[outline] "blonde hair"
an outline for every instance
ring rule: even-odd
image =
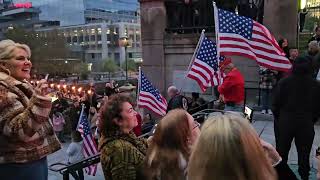
[[[200,136],[196,145],[195,146],[190,158],[188,170],[188,179],[191,180],[221,179],[226,180],[272,180],[277,178],[276,174],[261,145],[257,134],[250,124],[244,119],[240,117],[232,115],[225,115],[221,116],[216,116],[208,119],[202,128]]]
[[[14,41],[7,39],[8,40],[4,40],[0,41],[0,62],[4,60],[7,60],[12,58],[13,56],[14,58],[14,51],[17,47],[18,48],[22,49],[26,51],[29,57],[31,57],[31,51],[29,47],[25,44],[15,43]]]

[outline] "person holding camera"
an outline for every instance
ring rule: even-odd
[[[27,45],[16,43],[10,40],[4,40],[0,42],[0,133],[0,175],[2,180],[19,180],[23,179],[48,180],[48,175],[47,156],[59,150],[61,146],[55,134],[49,119],[49,115],[51,108],[51,98],[47,96],[47,90],[48,86],[45,79],[41,80],[35,88],[27,81],[30,77],[30,73],[32,65],[30,60],[31,54],[30,48]]]

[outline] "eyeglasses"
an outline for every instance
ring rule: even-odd
[[[194,121],[194,125],[192,130],[193,130],[200,127],[202,125],[196,121]]]

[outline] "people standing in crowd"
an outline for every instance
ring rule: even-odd
[[[318,52],[319,54],[319,44],[315,41],[311,41],[308,45],[308,49],[307,54],[312,57],[315,57]]]
[[[281,38],[278,42],[278,43],[280,47],[284,52],[286,57],[289,58],[290,54],[289,56],[289,47],[288,40],[285,38]]]
[[[180,94],[179,90],[174,86],[170,86],[168,89],[167,94],[168,92],[168,97],[170,98],[168,104],[167,108],[167,112],[169,112],[171,110],[181,108],[185,110],[188,110],[188,102],[187,98]]]
[[[315,29],[315,32],[314,36],[307,42],[310,43],[312,41],[316,41],[319,45],[320,41],[320,28],[318,25]]]
[[[303,180],[307,180],[309,177],[310,166],[309,161],[310,154],[314,137],[314,123],[320,115],[319,107],[318,104],[320,100],[320,87],[319,82],[312,78],[312,62],[310,56],[300,56],[294,61],[292,75],[281,80],[276,87],[274,91],[273,103],[274,127],[277,151],[278,151],[283,159],[283,162],[287,163],[289,151],[293,140],[294,138],[297,149],[298,155],[299,174]]]
[[[261,91],[262,101],[262,108],[263,108],[261,113],[264,114],[268,113],[266,114],[272,115],[271,106],[271,102],[272,96],[271,98],[272,92],[272,90],[276,84],[277,83],[277,79],[276,78],[277,72],[263,67],[260,67],[259,73],[260,75],[260,79],[259,86]]]
[[[289,60],[292,64],[293,63],[295,59],[299,56],[299,50],[295,47],[291,47],[289,51]]]
[[[171,111],[164,117],[162,119],[156,128],[155,133],[151,140],[146,159],[146,167],[145,171],[148,175],[146,176],[151,180],[155,179],[176,180],[186,180],[187,167],[193,144],[195,143],[200,133],[200,129],[199,128],[200,124],[195,121],[191,115],[184,110],[180,109],[176,109]]]
[[[192,93],[192,100],[191,105],[189,109],[189,113],[193,114],[194,113],[202,110],[207,109],[208,105],[207,107],[205,100],[202,98],[200,98],[199,93],[193,92]]]
[[[154,119],[153,121],[152,117],[150,113],[148,113],[144,116],[142,126],[142,134],[145,134],[151,131],[153,128],[155,124]]]
[[[26,81],[30,78],[30,73],[32,66],[30,59],[31,55],[30,49],[27,45],[16,43],[10,40],[4,40],[0,42],[0,121],[0,176],[2,180],[18,180],[25,179],[48,180],[48,174],[47,156],[55,152],[61,148],[60,144],[54,133],[53,128],[49,119],[49,113],[51,109],[51,98],[47,97],[47,87],[46,80],[42,80],[34,87]]]
[[[99,129],[101,132],[101,137],[99,141],[99,147],[101,154],[101,162],[104,175],[106,179],[121,180],[125,179],[128,180],[134,180],[143,179],[142,174],[143,176],[142,168],[147,149],[147,141],[141,138],[137,138],[132,131],[135,126],[137,126],[137,121],[136,117],[137,113],[133,108],[131,99],[129,97],[119,94],[117,94],[110,97],[101,108],[101,120],[99,124]]]
[[[109,83],[106,83],[105,87],[105,91],[104,95],[109,97],[110,96],[117,93],[117,91],[113,81]]]
[[[53,130],[54,130],[58,137],[60,141],[60,142],[65,143],[64,136],[63,132],[65,123],[66,123],[64,118],[61,112],[57,112],[59,111],[55,109],[54,111],[53,109],[52,120]]]
[[[198,140],[194,147],[189,161],[188,174],[188,180],[205,180],[209,179],[238,180],[273,180],[277,179],[276,171],[273,169],[272,165],[278,163],[281,157],[277,156],[269,156],[275,158],[269,158],[265,152],[266,149],[261,145],[261,142],[254,128],[250,125],[248,121],[237,116],[225,115],[223,116],[216,116],[208,119],[203,126]]]
[[[320,53],[318,53],[313,59],[313,64],[312,62],[313,66],[313,71],[312,75],[313,73],[313,78],[318,80],[319,82],[320,80]]]
[[[225,110],[228,111],[236,111],[241,112],[243,111],[244,91],[244,79],[241,73],[234,65],[231,60],[231,58],[226,58],[225,60],[221,62],[219,66],[221,71],[225,73],[226,75],[224,79],[223,84],[218,87],[218,90],[220,94],[220,100],[224,102],[225,104]]]
[[[72,164],[80,161],[84,159],[84,156],[82,151],[83,149],[83,143],[81,135],[78,131],[73,131],[71,134],[72,141],[70,145],[68,147],[66,153],[67,151],[67,154],[68,164]]]

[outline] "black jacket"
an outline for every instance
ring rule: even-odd
[[[169,102],[167,108],[167,112],[171,111],[169,110],[177,109],[181,108],[185,110],[188,110],[188,102],[186,98],[184,96],[180,95],[177,95],[175,96],[169,100]]]
[[[278,84],[274,91],[273,102],[272,107],[275,119],[279,120],[286,119],[292,122],[310,120],[314,120],[314,121],[318,118],[320,114],[320,110],[318,105],[320,101],[320,83],[313,79],[311,75],[296,75],[294,74],[290,76],[281,80]]]

